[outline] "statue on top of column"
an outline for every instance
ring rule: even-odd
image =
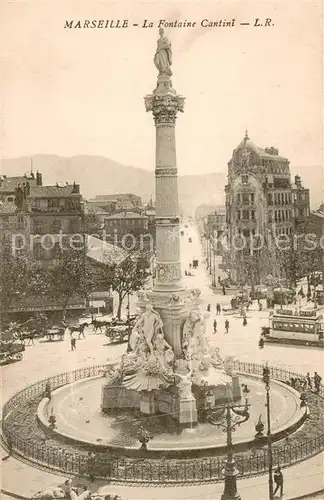
[[[164,35],[164,31],[161,27],[159,30],[160,37],[157,42],[157,49],[154,58],[154,63],[159,72],[159,76],[172,76],[171,66],[172,64],[172,52],[171,43],[169,39]]]

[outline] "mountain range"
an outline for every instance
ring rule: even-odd
[[[21,175],[30,172],[32,166],[34,173],[37,169],[43,176],[43,184],[55,184],[59,181],[70,183],[74,181],[79,184],[82,195],[87,199],[93,198],[98,194],[110,194],[130,192],[139,195],[144,202],[155,196],[154,167],[151,171],[121,164],[106,157],[82,155],[67,157],[52,155],[34,155],[36,156],[3,159],[1,173],[8,176]],[[179,198],[182,211],[190,216],[198,205],[205,204],[215,206],[224,204],[225,199],[224,192],[224,187],[227,181],[225,172],[219,172],[211,174],[179,175]],[[298,169],[292,169],[292,174],[300,174],[305,185],[310,188],[312,208],[316,208],[323,199],[323,189],[324,183],[322,166],[314,167],[298,167]]]

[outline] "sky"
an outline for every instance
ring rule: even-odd
[[[274,146],[296,166],[323,164],[323,98],[322,7],[320,1],[195,1],[144,1],[134,0],[114,2],[105,1],[3,0],[2,31],[2,158],[39,154],[55,154],[65,156],[84,154],[106,156],[118,162],[150,170],[154,168],[155,134],[152,115],[145,110],[143,97],[155,88],[157,75],[153,60],[158,34],[157,21],[161,19],[197,21],[196,28],[171,28],[164,31],[173,44],[173,87],[186,98],[185,112],[178,117],[176,130],[178,170],[180,174],[208,173],[225,171],[233,150],[243,138],[247,126],[251,140],[263,147]],[[130,28],[122,29],[64,29],[65,20],[129,19]],[[201,28],[201,19],[217,21],[236,19],[234,28]],[[252,27],[256,17],[262,21],[267,17],[272,19],[272,27]],[[153,28],[132,27],[133,22],[142,25],[145,18],[155,23]],[[251,22],[252,26],[240,26],[239,22]]]

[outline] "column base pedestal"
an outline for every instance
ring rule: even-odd
[[[178,420],[180,428],[192,428],[197,426],[197,414],[196,401],[193,397],[192,399],[179,399],[179,418]]]

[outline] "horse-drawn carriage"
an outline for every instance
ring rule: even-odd
[[[125,320],[117,320],[113,318],[110,325],[106,326],[106,335],[110,340],[111,343],[119,343],[128,342],[129,336],[133,328],[138,316],[134,315],[129,317]]]
[[[128,342],[129,332],[131,331],[129,326],[125,325],[119,325],[115,326],[111,326],[106,328],[106,332],[105,334],[109,339],[111,344],[112,343],[121,343]]]
[[[25,349],[25,345],[21,342],[18,342],[13,339],[8,341],[2,340],[0,342],[0,365],[12,361],[20,361],[23,357],[23,353]]]

